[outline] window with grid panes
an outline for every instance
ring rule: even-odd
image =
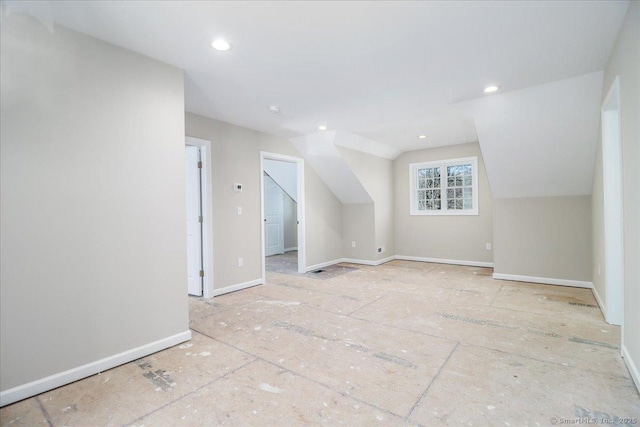
[[[478,202],[477,157],[468,157],[470,158],[454,159],[410,164],[411,192],[410,198],[411,205],[410,214],[415,215],[478,215]]]

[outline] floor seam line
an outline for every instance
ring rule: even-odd
[[[419,398],[414,404],[404,419],[409,422],[409,419],[413,414],[417,407],[423,402],[431,387],[439,377],[441,373],[453,355],[459,347],[460,343],[457,343],[447,358],[438,371],[424,391]]]
[[[376,302],[389,295],[390,292],[388,291],[383,295],[382,295],[374,300],[355,310],[345,315],[345,316],[349,317],[353,314],[367,307]]]
[[[204,388],[209,386],[215,382],[222,379],[251,364],[257,361],[257,358],[256,358],[224,374],[189,392],[145,414],[127,423],[123,424],[124,427],[129,426],[155,413],[160,411],[173,404],[199,391]]]
[[[34,397],[34,398],[38,405],[49,427],[53,427],[54,425],[52,421],[48,412],[44,406],[41,400],[39,395]]]

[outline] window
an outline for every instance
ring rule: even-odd
[[[470,158],[452,159],[439,161],[410,164],[410,215],[478,215],[478,194],[477,157],[469,157]]]

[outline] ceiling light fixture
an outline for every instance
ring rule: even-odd
[[[319,127],[318,125],[318,130],[323,131],[327,130],[329,128],[325,125],[320,125]]]
[[[278,106],[274,105],[270,106],[269,107],[269,111],[274,114],[280,113],[280,108]]]
[[[425,135],[418,135],[417,138],[420,139],[425,139],[428,137]]]
[[[230,50],[231,46],[229,42],[223,39],[215,39],[211,44],[211,46],[215,49],[219,51],[226,51]]]
[[[484,92],[487,93],[492,93],[498,91],[500,88],[500,86],[495,85],[491,85],[486,87],[485,86]]]

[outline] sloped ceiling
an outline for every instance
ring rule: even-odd
[[[475,123],[492,192],[494,198],[582,195],[590,194],[598,135],[603,73],[597,72],[573,78],[456,104],[456,108],[472,117]]]
[[[290,139],[296,148],[341,202],[349,204],[362,203],[372,203],[372,199],[353,171],[348,165],[334,144],[336,136],[336,131],[327,131]]]

